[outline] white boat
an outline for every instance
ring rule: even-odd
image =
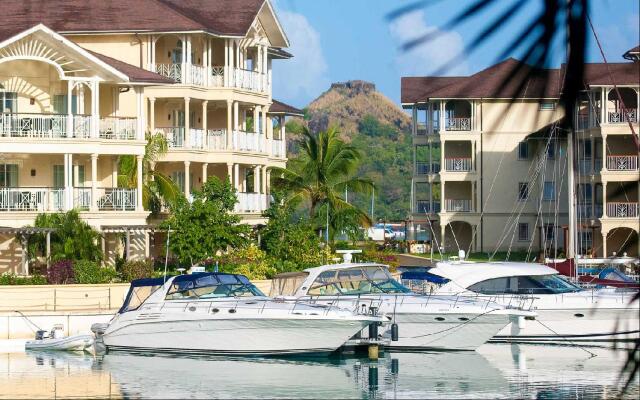
[[[434,294],[463,295],[473,299],[483,297],[504,305],[515,304],[527,304],[526,308],[533,310],[538,314],[536,321],[526,321],[522,319],[499,332],[492,340],[510,342],[601,345],[638,340],[640,332],[639,309],[638,302],[630,303],[635,291],[612,289],[583,289],[560,277],[556,270],[540,264],[508,262],[441,262],[426,272],[446,282],[433,290]]]
[[[63,333],[63,329],[62,325],[55,325],[50,332],[40,330],[36,332],[36,338],[37,339],[25,342],[25,350],[44,350],[67,351],[83,351],[91,347],[95,341],[92,335],[76,335],[65,337]]]
[[[358,332],[370,324],[380,322],[381,318],[370,315],[355,315],[351,312],[334,307],[277,301],[266,297],[243,275],[215,273],[199,273],[168,278],[164,284],[162,278],[133,281],[123,306],[100,337],[107,350],[146,351],[187,354],[192,353],[245,355],[266,355],[333,352]],[[103,327],[96,326],[94,331],[101,331]]]
[[[520,318],[535,318],[535,313],[507,308],[496,303],[484,300],[477,300],[459,296],[423,296],[413,293],[390,276],[387,265],[372,263],[351,263],[349,254],[344,263],[328,265],[308,269],[303,272],[283,274],[275,277],[270,295],[308,301],[318,304],[333,305],[366,315],[372,309],[376,310],[387,319],[377,334],[390,341],[387,346],[398,349],[435,350],[474,350],[499,332],[513,320]],[[375,330],[361,333],[363,337],[375,334]]]

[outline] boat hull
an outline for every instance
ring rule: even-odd
[[[77,335],[68,337],[56,339],[55,338],[39,340],[27,341],[25,344],[25,350],[44,350],[51,351],[49,350],[62,351],[83,351],[93,345],[94,340],[92,336],[88,335]]]
[[[239,355],[272,355],[318,353],[326,353],[335,351],[354,335],[368,325],[371,321],[352,319],[309,319],[239,318],[237,319],[167,319],[152,321],[130,321],[110,330],[103,335],[102,340],[108,351],[121,350],[138,352],[157,351],[171,353],[179,353]]]

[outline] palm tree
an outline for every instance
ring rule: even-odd
[[[305,127],[302,132],[301,155],[297,158],[289,161],[287,169],[279,169],[275,170],[274,185],[278,188],[284,190],[287,195],[284,201],[296,204],[302,201],[309,206],[309,218],[324,221],[327,205],[331,213],[335,215],[354,215],[347,220],[358,222],[363,225],[368,225],[372,222],[366,212],[347,202],[341,195],[347,186],[351,192],[358,193],[367,192],[374,187],[372,182],[366,179],[354,177],[360,164],[361,154],[358,149],[340,139],[337,130],[333,128],[313,134]],[[340,229],[340,222],[346,218],[332,218],[330,223],[335,231]]]
[[[170,206],[175,204],[182,193],[175,183],[167,176],[151,168],[159,158],[166,153],[168,149],[168,145],[165,137],[158,133],[154,134],[148,133],[143,160],[143,205],[146,210],[150,210],[154,214],[160,212],[163,203]],[[119,161],[118,182],[119,187],[134,188],[137,186],[137,161],[135,156],[131,155],[121,156]]]

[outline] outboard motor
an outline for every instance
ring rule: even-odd
[[[35,340],[42,340],[48,338],[48,332],[44,330],[37,330],[35,336]]]

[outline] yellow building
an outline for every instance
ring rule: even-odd
[[[13,239],[20,228],[32,224],[38,213],[79,209],[82,218],[103,234],[103,246],[109,262],[123,250],[131,258],[154,255],[155,227],[142,203],[142,173],[138,173],[137,189],[118,187],[117,170],[119,156],[136,155],[138,171],[142,169],[146,132],[160,132],[166,136],[170,150],[153,168],[173,178],[187,197],[211,176],[230,180],[239,193],[236,210],[248,224],[264,223],[261,213],[268,206],[270,169],[286,166],[285,116],[300,115],[301,111],[272,99],[272,62],[292,57],[285,49],[290,45],[269,0],[110,0],[48,0],[32,1],[8,0],[0,3],[3,24],[0,28],[0,240],[0,272],[25,273],[21,243]]]
[[[548,257],[565,253],[572,257],[574,247],[579,254],[601,257],[614,253],[638,256],[640,224],[638,214],[639,177],[637,144],[623,112],[623,103],[633,129],[638,133],[638,105],[640,101],[640,66],[637,47],[624,54],[632,62],[610,63],[611,77],[605,64],[586,64],[585,87],[577,112],[576,131],[569,134],[558,129],[558,123],[565,115],[559,100],[563,69],[536,69],[511,58],[467,77],[402,77],[402,104],[413,112],[414,172],[412,178],[411,216],[414,237],[434,237],[437,245],[452,253],[457,250],[490,252],[511,250],[530,251],[534,256],[544,250]],[[522,85],[515,79],[502,83],[517,67],[530,73]],[[614,91],[611,75],[618,89]]]

